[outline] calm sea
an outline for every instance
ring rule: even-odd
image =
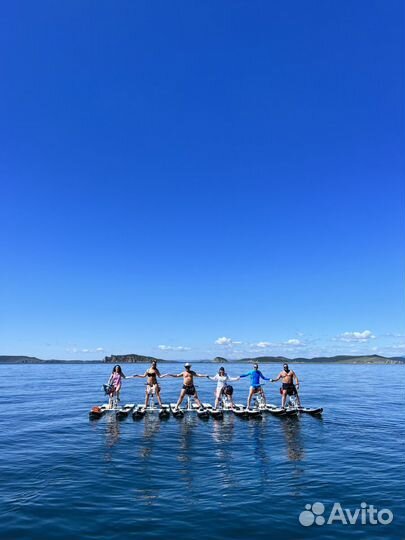
[[[1,434],[0,535],[2,539],[52,540],[61,539],[195,539],[266,539],[335,538],[404,539],[404,390],[405,366],[345,365],[296,365],[296,371],[302,380],[301,395],[305,406],[324,406],[324,416],[320,419],[303,415],[296,420],[265,416],[260,420],[243,420],[230,414],[222,421],[204,421],[190,415],[182,419],[161,420],[151,416],[135,422],[130,418],[118,423],[111,414],[90,423],[88,413],[91,406],[104,401],[101,385],[109,378],[110,365],[0,365]],[[354,524],[344,523],[344,518],[327,524],[335,502],[354,513],[362,504],[392,511],[393,521],[388,524],[361,524],[360,516]],[[143,380],[136,379],[123,382],[122,402],[142,401],[144,392]],[[177,399],[181,380],[163,379],[162,388],[165,403]],[[212,402],[215,383],[201,379],[197,384],[202,399]],[[302,526],[299,519],[306,506],[317,502],[318,516],[306,512],[303,520],[318,517],[318,524]],[[234,383],[237,401],[245,400],[249,382],[245,380]],[[265,384],[269,402],[279,402],[278,384]],[[203,373],[215,374],[215,364],[195,364],[194,368]],[[123,365],[126,374],[143,373],[146,365]],[[262,365],[264,375],[275,377],[281,366]],[[229,365],[227,369],[232,377],[248,370],[247,366]],[[181,364],[161,364],[162,372],[181,372]],[[386,511],[380,516],[386,520],[390,517]]]

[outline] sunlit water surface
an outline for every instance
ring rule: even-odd
[[[88,413],[91,406],[104,401],[101,385],[108,379],[110,365],[0,365],[1,435],[0,534],[3,539],[52,540],[74,538],[121,540],[126,538],[209,539],[389,538],[404,538],[404,390],[405,366],[345,365],[296,365],[296,370],[302,380],[301,396],[305,406],[324,406],[324,416],[320,419],[303,415],[297,419],[284,419],[265,415],[262,420],[244,420],[228,414],[223,421],[204,421],[191,414],[182,419],[159,420],[156,416],[118,422],[111,414],[90,423]],[[324,503],[326,519],[335,501],[354,511],[362,502],[393,511],[394,519],[390,525],[346,525],[339,523],[302,527],[298,519],[305,506],[316,502]],[[143,401],[144,388],[142,379],[124,381],[122,402]],[[162,386],[164,402],[177,399],[181,382],[175,379],[163,379]],[[212,402],[215,383],[200,378],[197,388],[203,400]],[[248,379],[234,383],[237,402],[246,400]],[[279,402],[278,383],[264,386],[270,402]],[[198,372],[215,374],[216,364],[194,364]],[[147,369],[145,365],[123,365],[126,374],[140,373]],[[232,377],[248,370],[244,365],[228,365],[227,370]],[[162,372],[180,372],[181,364],[160,364]],[[263,374],[274,377],[281,366],[262,365]]]

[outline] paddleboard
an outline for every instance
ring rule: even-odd
[[[109,409],[109,405],[107,404],[103,404],[100,406],[96,406],[92,408],[89,412],[89,419],[91,420],[95,420],[101,418]]]
[[[125,404],[123,407],[119,408],[116,412],[116,416],[118,420],[122,420],[125,419],[134,408],[135,406],[135,404]]]

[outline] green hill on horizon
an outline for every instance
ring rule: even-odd
[[[282,356],[268,356],[252,357],[230,360],[223,357],[216,357],[210,360],[194,360],[190,362],[232,363],[270,363],[281,364],[285,362],[290,363],[319,363],[342,364],[405,364],[405,357],[386,357],[379,355],[362,355],[358,356],[344,355],[337,355],[330,357],[323,356],[321,357],[305,358],[303,357],[289,358]],[[0,355],[0,364],[60,364],[65,363],[69,364],[118,363],[150,363],[155,360],[160,363],[177,362],[181,363],[184,361],[178,360],[168,360],[147,356],[135,354],[127,354],[125,355],[115,355],[107,356],[102,360],[66,360],[50,359],[46,360],[30,356],[18,355],[14,356],[8,355]]]

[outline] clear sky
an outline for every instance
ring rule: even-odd
[[[400,0],[186,1],[37,1],[4,2],[0,19],[0,53],[1,301],[1,354],[25,354],[48,358],[102,358],[105,354],[135,352],[171,359],[254,356],[267,354],[304,355],[378,352],[393,355],[405,354],[404,245],[405,138],[404,121],[404,3]]]

